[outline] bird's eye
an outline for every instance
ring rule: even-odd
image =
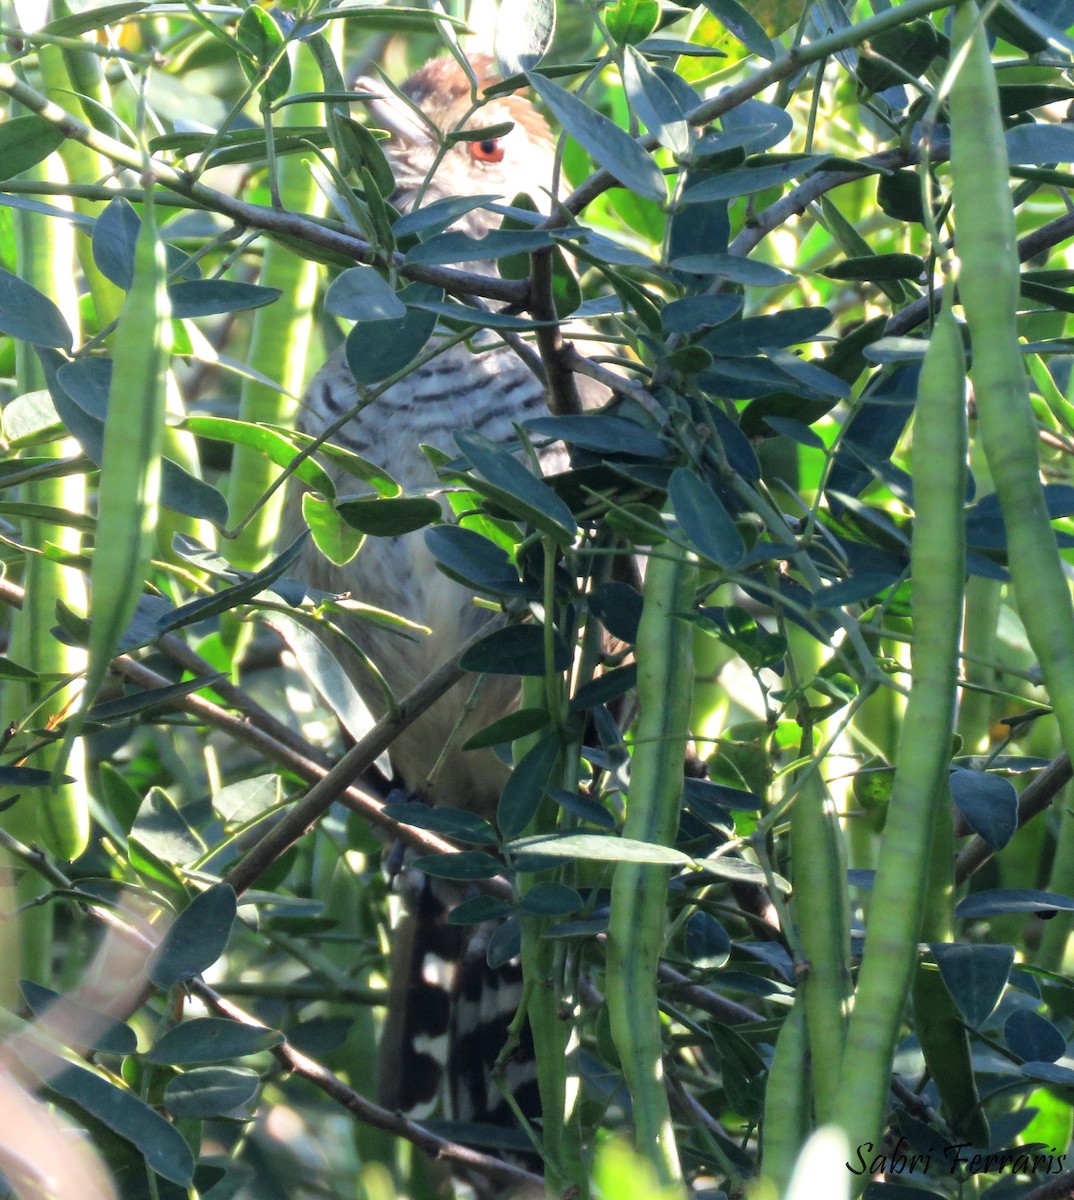
[[[478,162],[493,164],[499,163],[504,159],[505,151],[502,143],[502,139],[496,138],[469,143],[471,157]]]

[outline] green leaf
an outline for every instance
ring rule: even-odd
[[[497,809],[497,825],[502,835],[507,838],[516,837],[527,828],[535,816],[559,754],[560,744],[558,734],[553,732],[545,735],[522,756],[504,785]]]
[[[51,1055],[37,1046],[21,1048],[15,1039],[8,1044],[27,1066],[41,1077],[49,1090],[75,1105],[137,1148],[150,1168],[164,1178],[186,1188],[191,1182],[195,1166],[193,1154],[179,1131],[125,1087],[118,1087],[94,1072]]]
[[[819,273],[828,278],[849,281],[886,281],[900,279],[919,280],[925,269],[924,260],[917,255],[898,253],[868,255],[843,259],[821,269]]]
[[[661,459],[668,457],[669,448],[658,436],[623,418],[592,414],[555,417],[538,417],[524,422],[522,427],[527,431],[554,438],[597,453],[622,454]]]
[[[462,748],[466,751],[508,744],[520,738],[526,737],[546,727],[549,722],[549,715],[544,708],[522,708],[489,724],[469,738]]]
[[[532,856],[612,862],[632,862],[651,863],[675,866],[686,866],[692,861],[688,855],[672,848],[636,840],[599,834],[577,833],[564,835],[538,835],[514,840],[505,845],[504,850],[513,856]]]
[[[166,1031],[154,1044],[145,1056],[147,1062],[163,1065],[203,1064],[224,1061],[262,1052],[281,1044],[284,1040],[283,1034],[273,1029],[251,1026],[221,1018],[208,1017],[188,1020]]]
[[[130,836],[164,863],[185,865],[205,854],[206,846],[173,800],[163,788],[153,786],[149,789],[140,808]]]
[[[469,649],[460,659],[460,668],[476,673],[530,676],[542,676],[545,672],[544,641],[543,629],[535,625],[512,625],[492,632]],[[556,671],[565,671],[570,667],[571,655],[569,647],[557,636],[554,641],[553,666]]]
[[[296,441],[271,428],[245,421],[211,416],[189,416],[182,421],[178,427],[201,437],[256,449],[278,466],[289,467],[297,455]],[[330,500],[335,497],[335,487],[330,476],[312,457],[306,457],[294,471],[294,476]]]
[[[32,345],[68,350],[72,347],[72,334],[59,308],[48,298],[16,275],[0,268],[0,332]]]
[[[466,810],[439,805],[434,808],[420,801],[394,802],[385,806],[385,814],[401,823],[428,830],[452,839],[480,845],[493,845],[497,843],[496,832],[490,822]]]
[[[239,584],[189,602],[163,617],[156,623],[159,632],[166,632],[205,620],[235,607],[252,599],[282,576],[298,557],[307,536],[303,534],[265,568],[249,576]]]
[[[382,537],[395,537],[421,529],[440,519],[443,513],[437,500],[422,497],[376,498],[361,498],[336,502],[336,510],[341,518],[349,525],[365,534]]]
[[[499,860],[484,851],[464,851],[456,854],[438,854],[423,856],[413,861],[413,868],[433,877],[461,881],[468,881],[492,878],[502,873],[503,865]]]
[[[134,251],[141,225],[141,220],[131,204],[124,197],[116,197],[108,203],[94,224],[92,236],[92,250],[94,262],[103,275],[113,283],[125,291],[130,289],[134,273]]]
[[[728,31],[750,51],[770,62],[774,59],[776,52],[774,45],[765,30],[749,12],[733,0],[703,0],[704,5]]]
[[[325,296],[325,309],[339,316],[356,321],[366,321],[403,318],[406,314],[406,307],[385,280],[372,267],[358,266],[344,271],[332,282]]]
[[[129,1026],[111,1016],[84,1005],[38,983],[21,979],[18,986],[31,1012],[43,1022],[48,1033],[72,1048],[87,1047],[103,1053],[127,1055],[135,1052],[138,1038]]]
[[[814,155],[798,155],[789,161],[749,166],[734,170],[728,170],[707,178],[685,191],[680,198],[680,203],[688,205],[722,199],[732,199],[777,187],[808,174],[824,161],[824,156]]]
[[[944,981],[961,1014],[972,1028],[979,1028],[994,1010],[1007,983],[1014,960],[1014,947],[1007,945],[973,945],[965,943],[950,944],[931,944],[930,950],[939,967]]]
[[[488,538],[468,528],[452,525],[438,525],[426,530],[424,536],[426,546],[439,566],[448,576],[477,590],[494,594],[527,595],[532,593],[532,587],[519,581],[518,573],[506,551]]]
[[[64,134],[54,125],[35,114],[10,118],[0,125],[0,179],[10,179],[29,169],[45,159],[64,142]]]
[[[282,294],[280,289],[233,281],[217,279],[213,280],[194,280],[171,285],[168,289],[173,318],[193,318],[254,309],[273,303]],[[246,12],[258,12],[263,11],[255,8]]]
[[[556,0],[501,0],[496,22],[494,41],[494,52],[501,75],[507,79],[534,67],[540,62],[552,41],[556,25]]]
[[[602,11],[602,17],[609,32],[620,45],[631,47],[643,41],[656,29],[660,18],[660,6],[657,0],[617,0]]]
[[[97,4],[83,11],[73,12],[49,22],[43,27],[43,31],[51,35],[69,37],[77,37],[83,33],[99,29],[108,24],[117,23],[127,17],[148,7],[147,0],[123,0],[123,2],[107,4]]]
[[[684,114],[674,94],[643,57],[631,44],[625,48],[623,63],[623,80],[631,107],[637,116],[660,142],[675,154],[685,154],[690,146],[690,130]]]
[[[164,1104],[175,1119],[204,1119],[223,1116],[248,1104],[257,1094],[261,1081],[257,1073],[246,1068],[236,1067],[204,1067],[187,1071],[169,1081],[164,1091]]]
[[[532,72],[526,74],[532,87],[564,128],[598,164],[607,170],[624,186],[637,194],[662,203],[667,199],[667,186],[660,169],[646,151],[625,131],[608,118],[588,107],[583,101],[550,80]]]
[[[147,975],[156,986],[166,990],[177,983],[194,977],[213,964],[226,949],[237,910],[236,891],[228,884],[220,882],[196,897],[171,925],[147,966]]]
[[[669,498],[682,531],[701,555],[725,569],[733,569],[741,563],[745,555],[745,544],[734,522],[715,492],[691,471],[685,468],[677,468],[672,474],[669,486]]]
[[[302,515],[317,547],[324,556],[336,566],[342,566],[350,562],[358,552],[365,540],[365,535],[343,520],[333,503],[306,492],[301,499]]]
[[[349,333],[346,342],[346,358],[349,369],[359,385],[377,383],[400,371],[418,355],[430,338],[437,322],[437,315],[415,308],[408,308],[405,317],[357,323]],[[410,284],[398,293],[398,298],[405,303],[421,300],[439,301],[443,298],[443,290],[422,284]]]
[[[249,57],[239,57],[239,63],[251,83],[258,80],[262,72],[285,45],[283,35],[269,12],[254,5],[246,8],[239,20],[236,32],[239,43]],[[291,83],[291,66],[285,54],[272,69],[268,77],[259,84],[265,100],[271,103],[285,96]]]
[[[493,487],[482,493],[503,504],[512,512],[552,537],[561,544],[573,542],[578,530],[570,509],[544,482],[534,476],[504,448],[476,431],[465,430],[455,433],[454,440],[480,477]]]
[[[520,904],[522,911],[541,918],[568,916],[582,909],[584,903],[581,896],[575,889],[555,881],[544,881],[536,884],[521,897]]]

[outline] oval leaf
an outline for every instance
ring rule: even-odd
[[[227,883],[219,883],[197,896],[172,924],[158,948],[150,958],[147,968],[148,977],[158,987],[166,989],[181,981],[192,978],[213,964],[226,948],[237,911],[236,891]]]

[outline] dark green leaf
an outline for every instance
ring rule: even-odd
[[[54,1065],[47,1078],[47,1088],[76,1105],[138,1149],[151,1169],[164,1178],[185,1187],[190,1186],[195,1164],[191,1150],[177,1129],[126,1088],[118,1087],[90,1070],[59,1059],[52,1059]],[[37,1068],[46,1052],[35,1047],[30,1065]]]
[[[708,177],[702,182],[684,192],[680,199],[681,204],[693,204],[722,199],[733,199],[784,185],[792,180],[804,177],[824,161],[824,157],[817,155],[802,155],[785,162],[765,164],[721,172]]]
[[[219,883],[199,894],[171,925],[147,966],[147,973],[151,981],[160,988],[167,989],[179,982],[192,978],[213,964],[226,948],[237,911],[236,893],[229,884]]]
[[[473,530],[453,525],[441,525],[426,529],[424,539],[427,547],[439,566],[451,577],[478,590],[498,594],[528,594],[532,589],[519,580],[518,573],[506,552],[492,541]]]
[[[721,357],[753,356],[768,348],[781,348],[811,342],[832,323],[831,310],[821,307],[807,308],[788,308],[780,312],[753,317],[723,325],[702,337],[701,344],[715,355]]]
[[[115,285],[126,291],[130,289],[134,271],[134,250],[141,224],[141,220],[130,203],[124,197],[115,197],[103,210],[94,225],[92,239],[92,249],[94,261],[101,273]]]
[[[900,279],[919,280],[924,270],[924,260],[913,254],[889,253],[842,259],[820,270],[820,274],[832,279],[851,281],[874,281]]]
[[[555,246],[556,242],[551,231],[495,230],[480,238],[474,238],[459,230],[451,230],[434,236],[412,248],[406,255],[407,263],[444,265],[494,260],[509,255],[526,253]]]
[[[496,833],[490,822],[470,812],[461,809],[440,805],[435,808],[419,801],[406,801],[387,804],[384,811],[386,815],[401,823],[428,830],[455,840],[476,844],[494,845],[497,841]]]
[[[503,863],[485,851],[465,851],[455,854],[438,854],[422,856],[414,860],[412,868],[434,877],[460,881],[468,881],[492,878],[503,872]]]
[[[670,333],[690,333],[700,328],[721,325],[733,318],[742,309],[743,299],[741,295],[720,295],[710,296],[693,296],[673,301],[664,307],[662,314],[664,328]]]
[[[165,1106],[175,1119],[204,1119],[223,1116],[244,1106],[256,1096],[261,1082],[257,1073],[246,1068],[234,1067],[204,1067],[187,1071],[169,1081],[164,1091]]]
[[[608,118],[588,107],[583,101],[550,80],[529,71],[527,77],[535,91],[568,133],[603,167],[623,185],[639,195],[663,203],[667,196],[667,187],[662,174],[653,160],[630,135]]]
[[[956,768],[949,777],[952,801],[974,831],[994,850],[1001,850],[1011,839],[1018,827],[1018,795],[1011,781],[998,775]]]
[[[58,1038],[62,1044],[75,1048],[88,1047],[103,1053],[127,1055],[133,1053],[137,1046],[137,1037],[131,1028],[114,1017],[88,1007],[38,983],[23,979],[17,983],[27,1005],[36,1018],[42,1020],[48,1033]]]
[[[495,971],[520,955],[521,951],[521,931],[517,918],[511,917],[502,923],[494,932],[490,938],[486,952],[486,960],[490,969]]]
[[[520,908],[528,914],[542,918],[567,916],[579,911],[583,906],[582,897],[575,889],[554,881],[544,881],[536,884],[520,898]]]
[[[195,280],[171,285],[168,290],[173,318],[191,318],[256,309],[272,303],[281,295],[281,289],[233,281],[217,279],[213,280]],[[260,12],[259,8],[246,11]]]
[[[63,133],[53,124],[36,115],[32,114],[10,118],[0,125],[0,179],[10,179],[29,169],[45,159],[65,141]]]
[[[549,715],[544,708],[523,708],[493,722],[477,732],[467,740],[462,749],[467,751],[507,744],[545,728],[549,722]]]
[[[524,422],[522,427],[530,432],[557,439],[599,453],[624,454],[661,459],[668,457],[669,447],[658,437],[632,421],[610,416],[589,414],[570,416],[533,418]]]
[[[580,820],[607,830],[615,830],[615,820],[611,813],[595,799],[575,792],[569,792],[564,789],[552,788],[547,793],[559,806]]]
[[[410,307],[403,318],[356,323],[346,339],[347,366],[360,385],[377,383],[400,371],[418,355],[430,338],[437,322],[436,314]],[[443,290],[422,284],[410,284],[398,293],[398,299],[406,303],[424,300],[436,301],[443,298]]]
[[[72,334],[59,308],[43,294],[17,276],[0,268],[0,332],[32,345],[67,350],[72,347]]]
[[[387,282],[372,267],[358,266],[342,272],[331,284],[325,297],[325,308],[330,312],[350,320],[365,321],[404,318],[407,309]]]
[[[476,673],[531,676],[542,676],[545,672],[544,641],[543,630],[537,625],[512,625],[493,632],[470,648],[460,659],[462,669]],[[565,671],[570,667],[571,657],[570,648],[557,636],[554,641],[554,659],[553,666],[556,671]]]
[[[687,957],[693,966],[705,970],[714,970],[723,967],[730,957],[731,941],[726,931],[718,921],[706,912],[696,911],[687,920],[684,939],[684,947]]]
[[[237,585],[187,603],[158,621],[158,631],[165,632],[201,621],[229,610],[252,599],[282,576],[298,557],[307,535],[303,534],[264,569],[248,577]]]
[[[336,510],[341,518],[350,526],[371,536],[394,537],[421,529],[440,519],[443,514],[438,502],[424,497],[364,498],[341,501],[336,504]]]
[[[163,1065],[206,1064],[234,1059],[262,1052],[281,1044],[285,1038],[281,1033],[273,1029],[247,1025],[221,1018],[207,1017],[188,1020],[166,1031],[154,1044],[145,1056],[148,1062]]]
[[[476,431],[466,430],[455,433],[454,439],[480,477],[495,489],[494,498],[560,543],[573,541],[578,530],[569,507],[544,482],[537,478],[501,446]]]
[[[940,968],[941,975],[961,1014],[971,1027],[979,1028],[993,1011],[1007,983],[1014,960],[1014,947],[1002,945],[974,945],[966,943],[932,944],[929,949]]]
[[[560,742],[557,734],[551,732],[543,737],[527,751],[517,764],[503,787],[497,810],[497,825],[502,835],[507,838],[515,837],[522,833],[534,818],[559,754]]]
[[[700,554],[725,569],[732,569],[740,564],[745,554],[745,546],[740,533],[715,492],[691,471],[684,468],[677,468],[671,478],[668,494],[681,529]]]
[[[1021,1059],[1033,1062],[1054,1062],[1065,1054],[1066,1041],[1059,1029],[1043,1016],[1029,1009],[1015,1009],[1007,1018],[1004,1025],[1004,1039],[1009,1049]]]

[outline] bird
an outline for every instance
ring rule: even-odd
[[[402,889],[408,896],[409,917],[394,934],[390,1011],[382,1034],[380,1099],[386,1106],[422,1115],[432,1108],[441,1089],[439,1066],[448,1067],[447,1114],[457,1120],[502,1124],[509,1110],[488,1075],[522,988],[517,963],[494,973],[485,965],[482,941],[443,920],[459,894],[412,879]],[[402,213],[453,196],[526,194],[547,213],[555,175],[555,141],[547,121],[529,100],[517,94],[498,96],[473,112],[471,79],[452,56],[429,61],[406,80],[397,96],[370,101],[370,116],[391,135],[384,145],[397,182],[392,202]],[[455,343],[389,387],[333,434],[332,441],[384,467],[407,492],[426,492],[443,486],[420,446],[425,443],[456,458],[455,431],[470,428],[502,445],[513,441],[517,424],[548,412],[545,385],[512,349],[502,343],[481,348]],[[349,564],[335,566],[307,542],[296,570],[306,583],[326,592],[349,595],[429,628],[430,636],[403,639],[371,621],[352,621],[345,631],[375,663],[395,696],[405,695],[490,620],[469,589],[440,573],[420,531],[395,537],[369,538]],[[463,681],[399,736],[389,752],[394,773],[407,795],[492,818],[509,769],[489,750],[461,751],[469,734],[503,715],[517,701],[518,681],[509,677],[487,677],[475,697],[473,677]],[[316,374],[302,399],[297,428],[317,437],[357,404],[361,396],[341,348]],[[478,239],[498,226],[501,217],[485,206],[465,212],[452,227]],[[385,699],[378,683],[351,658],[352,679],[374,714],[383,713]],[[522,1063],[509,1085],[526,1112],[536,1103],[535,1071]],[[490,129],[496,136],[454,141],[443,154],[429,123],[439,130]],[[480,90],[496,81],[493,60],[478,54],[469,60]],[[539,452],[545,472],[567,466],[562,445]],[[431,963],[457,962],[446,992]],[[591,387],[583,397],[587,408],[602,402],[608,393]],[[496,275],[494,262],[465,263],[470,271]],[[300,519],[292,496],[290,528]],[[354,486],[337,475],[341,492]]]

